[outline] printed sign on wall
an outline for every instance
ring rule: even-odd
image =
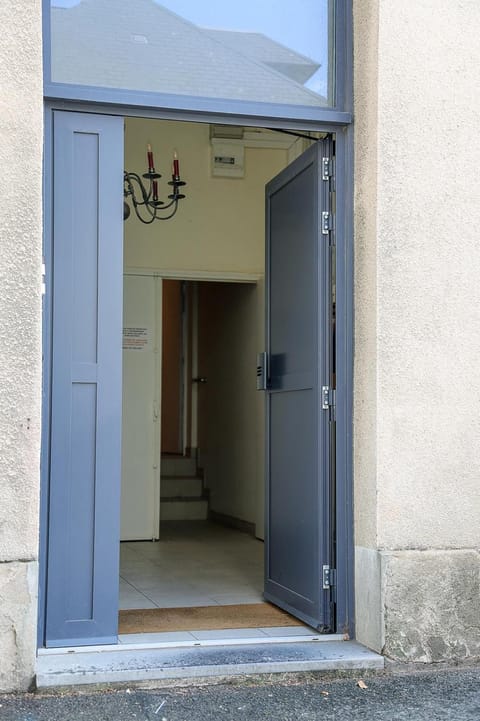
[[[148,328],[142,327],[123,327],[123,350],[143,351],[148,349],[150,338],[150,332]]]

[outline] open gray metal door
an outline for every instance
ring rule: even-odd
[[[122,391],[121,372],[123,249],[123,118],[65,112],[54,112],[53,197],[53,250],[52,383],[46,615],[46,646],[116,643],[118,616],[119,503],[120,499]]]
[[[331,300],[330,265],[330,162],[331,141],[327,139],[315,144],[270,182],[266,188],[267,253],[266,258],[267,350],[267,423],[266,476],[267,484],[265,598],[320,630],[331,630],[333,621],[329,583],[332,579],[329,570],[332,544],[330,523],[329,470],[331,411],[331,359],[329,355],[333,330],[333,304]]]

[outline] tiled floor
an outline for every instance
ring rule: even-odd
[[[119,644],[152,645],[202,645],[206,642],[246,643],[251,642],[259,643],[295,641],[320,640],[320,635],[311,628],[304,626],[289,627],[245,628],[199,630],[155,633],[119,634]]]
[[[129,542],[121,544],[120,585],[120,609],[134,609],[257,603],[262,601],[263,579],[263,543],[244,533],[206,522],[163,522],[161,532],[162,541],[156,542]]]
[[[263,601],[263,543],[244,533],[203,521],[187,522],[163,522],[161,530],[162,541],[121,543],[120,586],[120,609],[137,609],[257,603]],[[122,634],[118,637],[121,644],[154,645],[200,645],[211,643],[269,642],[275,640],[317,640],[318,636],[313,629],[303,626],[289,627],[180,631],[157,633]]]

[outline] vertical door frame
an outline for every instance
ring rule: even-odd
[[[189,302],[186,285],[182,282],[182,357],[181,380],[181,443],[182,455],[185,456],[187,452],[188,440],[188,405],[189,387],[191,387],[191,371],[189,374],[190,342],[191,340],[189,331],[190,317],[190,313]]]
[[[199,294],[198,281],[193,281],[191,289],[191,311],[192,315],[191,322],[191,378],[197,378],[199,374],[198,353],[198,330],[199,308]],[[190,432],[190,444],[192,449],[195,449],[195,453],[198,453],[198,383],[191,382],[191,406],[190,421],[191,425]]]
[[[354,521],[353,502],[354,494],[353,463],[353,404],[354,382],[353,370],[354,350],[354,264],[353,193],[353,125],[337,129],[335,137],[336,143],[336,209],[335,224],[336,246],[336,308],[335,331],[336,375],[336,486],[335,490],[336,526],[336,580],[337,586],[336,601],[337,631],[355,638],[354,540]]]
[[[44,188],[44,234],[43,251],[45,266],[45,294],[43,304],[42,434],[40,494],[39,585],[38,620],[38,646],[44,646],[45,620],[46,555],[48,540],[48,514],[50,458],[52,308],[52,219],[53,201],[52,178],[53,174],[52,121],[54,110],[66,110],[96,114],[107,114],[155,119],[238,125],[296,131],[313,130],[336,134],[336,185],[337,203],[336,226],[336,265],[337,301],[336,336],[337,379],[336,416],[337,429],[336,468],[337,630],[348,634],[351,639],[355,636],[354,609],[353,443],[353,344],[354,336],[353,259],[353,127],[350,112],[330,114],[331,121],[301,121],[229,114],[166,110],[109,104],[63,100],[48,100],[45,104]],[[184,272],[176,277],[186,277]],[[351,106],[351,97],[346,105]]]
[[[154,450],[153,456],[155,476],[154,489],[154,508],[152,534],[152,541],[160,539],[160,504],[161,482],[161,419],[162,385],[161,381],[162,367],[162,334],[163,330],[162,315],[163,308],[162,295],[162,278],[155,272],[146,270],[138,271],[134,269],[124,268],[123,276],[144,276],[153,277],[154,283],[155,329],[155,369],[153,411],[156,416],[156,426]]]
[[[44,119],[43,201],[44,207],[43,219],[43,254],[44,290],[42,309],[42,411],[40,473],[39,544],[39,575],[37,633],[37,646],[42,648],[45,644],[47,568],[50,485],[51,394],[52,366],[52,295],[53,265],[52,260],[53,242],[53,109],[45,108]]]

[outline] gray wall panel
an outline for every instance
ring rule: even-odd
[[[121,375],[123,215],[123,118],[56,111],[54,118],[54,159],[52,377],[51,455],[46,608],[46,646],[112,642],[116,640],[118,617],[118,575],[121,436]]]
[[[99,135],[88,133],[75,133],[73,147],[73,164],[77,176],[83,180],[80,192],[74,192],[71,196],[71,205],[73,265],[73,296],[72,359],[78,362],[96,363],[97,359],[98,311],[98,234],[99,167]]]

